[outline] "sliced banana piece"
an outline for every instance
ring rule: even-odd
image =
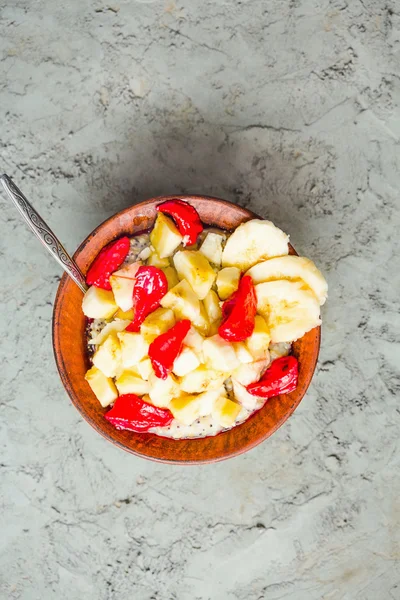
[[[285,342],[283,343],[275,343],[277,344],[271,343],[269,346],[269,352],[271,361],[281,357],[288,356],[290,352],[291,348],[291,343]]]
[[[180,379],[180,386],[181,390],[190,394],[199,393],[205,391],[214,390],[220,388],[227,377],[227,374],[223,372],[219,372],[209,368],[205,365],[201,364],[201,365]]]
[[[168,375],[165,380],[158,378],[153,372],[150,376],[148,381],[150,386],[149,396],[151,403],[158,407],[167,407],[173,398],[177,398],[180,394],[179,387],[175,378],[173,375]]]
[[[171,266],[169,266],[165,268],[161,268],[166,276],[168,284],[168,290],[170,290],[177,285],[178,285],[179,281],[178,276],[175,269]]]
[[[223,427],[230,427],[233,425],[241,410],[241,405],[231,400],[225,396],[220,396],[214,403],[212,410],[212,417],[217,423]]]
[[[133,301],[133,290],[135,283],[135,276],[142,263],[138,261],[127,266],[113,273],[109,279],[116,303],[123,312],[132,309]]]
[[[267,356],[268,352],[268,347],[271,339],[269,329],[265,320],[261,315],[256,315],[254,329],[252,335],[246,339],[245,343],[248,349],[251,353],[255,360],[261,359]]]
[[[242,364],[232,372],[232,382],[237,381],[244,386],[248,385],[255,382],[259,380],[261,376],[267,367],[269,363],[269,357],[250,363]]]
[[[188,282],[200,300],[202,300],[206,297],[212,286],[216,277],[215,273],[206,257],[201,252],[185,250],[176,252],[173,258],[174,265],[180,279]]]
[[[119,376],[116,380],[115,384],[118,390],[119,394],[134,394],[140,396],[142,396],[149,393],[150,389],[150,385],[148,381],[143,380],[136,371],[124,370]]]
[[[258,399],[257,397],[252,395],[247,391],[246,387],[234,379],[232,379],[233,389],[233,393],[237,401],[247,410],[252,411],[257,407],[257,403]]]
[[[94,286],[89,287],[84,296],[82,302],[82,310],[86,317],[97,319],[95,318],[106,319],[111,318],[117,310],[118,308],[112,291],[108,291]]]
[[[229,372],[240,366],[240,362],[236,354],[233,344],[223,339],[217,334],[206,339],[203,344],[203,352],[206,365],[211,369]]]
[[[257,297],[257,311],[265,318],[273,343],[294,341],[300,338],[306,333],[321,323],[319,302],[313,293],[300,282],[281,280],[257,284],[255,288]]]
[[[221,320],[222,314],[221,308],[219,303],[219,299],[215,291],[210,290],[205,298],[203,302],[208,317],[211,324]]]
[[[199,251],[208,259],[210,263],[220,266],[221,262],[222,254],[222,246],[224,239],[224,237],[218,234],[212,232],[208,232],[201,246]]]
[[[201,312],[200,302],[189,283],[184,278],[163,297],[160,303],[164,308],[171,308],[178,319],[188,319],[194,322],[200,318]]]
[[[162,213],[158,213],[154,227],[150,235],[150,242],[161,259],[171,256],[182,241],[182,237],[179,232],[174,223],[171,219]]]
[[[307,258],[292,255],[288,255],[269,259],[253,266],[246,274],[251,276],[255,285],[264,282],[273,281],[282,279],[287,280],[303,280],[313,292],[322,306],[325,302],[327,297],[328,287],[326,280],[313,262]]]
[[[172,399],[169,405],[169,409],[172,413],[175,419],[186,425],[190,425],[200,416],[201,406],[201,394],[185,394]]]
[[[88,341],[88,344],[93,345],[101,345],[106,338],[112,333],[120,332],[126,329],[126,327],[130,324],[130,320],[117,319],[106,324],[97,336]]]
[[[102,406],[106,407],[116,400],[118,393],[116,388],[112,379],[105,376],[97,367],[94,366],[86,372],[85,378]]]
[[[94,366],[101,371],[108,378],[115,377],[121,365],[122,357],[121,346],[117,335],[122,335],[112,332],[98,348],[92,359]]]
[[[181,352],[175,360],[173,367],[173,373],[178,376],[181,377],[186,375],[197,368],[200,364],[200,360],[196,354],[190,347],[184,346]]]
[[[140,331],[145,341],[149,344],[157,337],[163,333],[164,333],[174,326],[175,320],[174,312],[170,309],[160,307],[148,315],[140,327]]]
[[[227,240],[222,256],[222,267],[233,266],[238,267],[240,270],[245,271],[260,261],[277,256],[287,255],[289,250],[288,246],[289,238],[284,232],[275,226],[272,222],[258,219],[253,219],[239,226]]]
[[[216,284],[219,297],[223,300],[227,299],[229,297],[238,289],[241,272],[239,268],[235,267],[226,267],[217,272]]]
[[[123,331],[117,333],[121,348],[122,356],[122,364],[125,369],[133,367],[147,355],[149,345],[141,334],[137,333]]]

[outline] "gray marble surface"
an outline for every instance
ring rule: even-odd
[[[190,192],[218,195],[250,208],[287,230],[298,251],[314,259],[329,279],[330,298],[323,312],[323,341],[319,365],[311,387],[296,413],[272,438],[248,454],[221,464],[199,467],[166,466],[140,460],[110,446],[85,423],[71,405],[58,378],[52,354],[50,318],[60,272],[2,195],[0,216],[1,314],[0,598],[16,600],[79,599],[114,600],[400,600],[399,361],[399,255],[398,251],[400,168],[400,6],[396,0],[220,0],[182,3],[175,0],[35,0],[2,0],[0,27],[0,168],[14,178],[71,251],[106,217],[133,203],[161,193]]]

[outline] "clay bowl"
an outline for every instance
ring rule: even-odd
[[[190,440],[173,440],[150,434],[140,434],[115,430],[103,416],[105,412],[85,381],[84,376],[89,366],[85,343],[85,319],[81,310],[82,292],[65,274],[61,280],[56,297],[53,316],[53,343],[56,362],[62,382],[74,405],[90,425],[105,438],[121,448],[138,456],[165,463],[186,464],[210,463],[233,457],[253,448],[274,433],[294,411],[302,399],[311,381],[317,361],[320,343],[320,328],[315,328],[293,345],[293,352],[299,362],[299,381],[296,391],[269,400],[264,407],[239,426],[213,437]],[[241,223],[255,217],[255,214],[236,205],[216,198],[197,196],[170,196],[155,198],[123,210],[107,220],[88,236],[75,253],[74,258],[84,274],[96,256],[105,245],[123,235],[133,235],[151,227],[155,219],[157,204],[171,198],[179,198],[189,201],[197,209],[204,224],[230,230],[235,228]],[[290,253],[297,254],[291,246]]]

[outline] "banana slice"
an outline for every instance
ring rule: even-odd
[[[214,369],[218,371],[231,371],[240,366],[240,362],[236,354],[233,344],[223,339],[217,334],[206,339],[203,344],[203,351],[205,362],[209,369]]]
[[[239,226],[229,238],[226,243],[222,256],[222,267],[234,266],[244,271],[255,265],[259,261],[274,257],[288,254],[288,245],[289,237],[281,230],[275,226],[272,222],[258,219],[253,219]]]
[[[328,287],[327,283],[321,272],[320,272],[312,261],[304,257],[289,255],[269,259],[252,267],[246,274],[251,276],[255,285],[264,282],[273,281],[282,279],[287,280],[302,280],[313,292],[322,306],[325,302],[327,297]]]
[[[122,359],[121,345],[117,335],[122,335],[112,332],[98,348],[93,357],[93,364],[108,378],[115,377],[121,365]]]
[[[257,310],[266,320],[273,343],[294,341],[300,338],[306,333],[321,323],[319,303],[315,295],[300,282],[294,282],[282,280],[257,284],[255,288],[257,297]]]
[[[179,232],[174,223],[171,219],[162,213],[158,213],[154,227],[150,235],[150,242],[161,259],[171,256],[175,251],[182,241],[182,237]]]
[[[189,283],[184,278],[163,297],[160,303],[164,308],[171,308],[178,319],[188,319],[193,322],[200,319],[201,311],[200,302]]]
[[[201,252],[185,250],[179,251],[173,256],[173,262],[179,278],[187,280],[199,299],[202,300],[206,297],[212,286],[216,277],[215,273],[206,257]]]
[[[154,339],[174,326],[175,322],[175,317],[173,311],[168,308],[164,308],[160,307],[148,315],[140,327],[140,332],[146,342],[150,344]]]
[[[234,402],[225,396],[220,396],[214,403],[212,410],[212,416],[215,421],[223,427],[231,427],[235,422],[241,410],[241,405]]]
[[[94,286],[89,287],[84,296],[82,302],[82,308],[83,312],[87,317],[92,318],[108,319],[114,315],[118,308],[112,291],[108,291]]]
[[[168,284],[168,290],[170,290],[177,285],[178,285],[179,281],[178,276],[175,269],[171,266],[169,266],[165,268],[161,268],[166,276]]]
[[[232,382],[237,381],[244,386],[248,385],[259,380],[262,374],[268,366],[269,362],[269,357],[250,363],[242,364],[232,372]]]
[[[131,320],[114,320],[105,325],[98,335],[88,341],[88,344],[93,345],[101,345],[110,334],[114,332],[114,333],[123,331],[130,324]]]
[[[115,384],[118,390],[119,394],[134,394],[140,396],[142,396],[149,393],[150,389],[150,385],[148,381],[143,380],[135,371],[125,370],[119,376],[116,380]]]
[[[221,300],[225,300],[229,297],[238,289],[241,272],[237,267],[225,267],[218,272],[217,276],[216,283],[218,294]]]
[[[236,400],[247,410],[252,411],[257,407],[258,398],[250,394],[247,390],[245,386],[240,383],[236,380],[232,379],[233,388],[233,392]]]
[[[154,266],[161,269],[170,267],[170,263],[168,258],[162,258],[158,255],[156,251],[155,251],[150,254],[150,255],[147,261],[147,265],[152,266]]]
[[[222,313],[221,308],[219,303],[219,299],[215,291],[210,290],[207,295],[203,301],[206,312],[208,317],[211,324],[220,321],[222,317]]]
[[[116,400],[118,393],[113,381],[111,378],[107,378],[98,368],[94,366],[86,372],[85,378],[102,406],[106,407]]]
[[[178,376],[181,377],[186,375],[197,368],[200,364],[200,360],[196,354],[190,347],[184,346],[181,352],[175,360],[173,367],[173,373]]]
[[[182,391],[191,394],[199,393],[205,391],[214,390],[220,388],[227,377],[227,374],[223,372],[219,372],[209,368],[206,365],[202,364],[201,365],[180,379],[180,387]]]
[[[179,397],[180,393],[177,381],[173,375],[170,375],[164,380],[157,378],[153,372],[149,378],[148,382],[150,386],[149,397],[152,404],[158,407],[167,407],[173,398]]]
[[[199,251],[208,259],[210,263],[214,264],[217,266],[221,266],[222,250],[222,246],[224,239],[224,237],[218,234],[212,232],[208,232],[201,246]]]

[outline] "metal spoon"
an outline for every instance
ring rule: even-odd
[[[8,175],[4,174],[0,178],[3,188],[33,232],[38,238],[43,245],[51,254],[54,259],[61,265],[64,270],[74,281],[82,291],[84,293],[88,290],[84,276],[77,265],[51,230],[42,219],[23,194]]]

